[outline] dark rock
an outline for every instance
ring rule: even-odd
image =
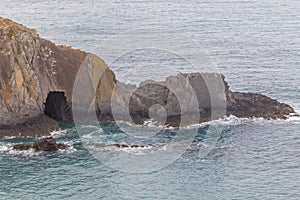
[[[65,92],[50,92],[46,100],[45,109],[45,114],[53,119],[60,121],[72,121],[72,115],[71,106],[67,101],[67,99],[64,93]]]
[[[267,119],[286,119],[286,116],[290,114],[295,112],[293,108],[287,104],[281,103],[262,94],[250,93],[230,92],[229,97],[227,101],[227,115],[234,115],[238,117],[246,118],[259,117]]]
[[[0,138],[7,136],[12,137],[10,136],[22,137],[20,138],[30,137],[34,138],[35,137],[47,136],[50,135],[50,132],[55,130],[55,131],[59,130],[59,126],[57,122],[43,114],[40,114],[40,115],[30,118],[25,122],[21,124],[12,125],[0,126]]]
[[[19,144],[14,146],[13,145],[13,150],[23,151],[24,150],[29,150],[30,149],[32,145],[30,144]]]
[[[63,144],[57,144],[55,139],[51,137],[47,138],[44,138],[37,141],[32,144],[22,144],[16,145],[12,148],[15,150],[21,150],[19,151],[33,149],[36,151],[56,151],[60,149],[67,149],[68,147],[67,145]]]
[[[95,147],[98,148],[110,147],[123,148],[141,148],[150,147],[154,147],[154,146],[150,144],[144,145],[129,144],[119,143],[112,144],[98,143],[100,144],[96,144]]]

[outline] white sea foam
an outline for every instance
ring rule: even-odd
[[[209,125],[222,125],[235,126],[251,122],[258,123],[262,123],[268,121],[297,121],[300,117],[297,113],[287,116],[287,120],[278,119],[274,120],[269,120],[262,118],[239,118],[233,115],[227,116],[226,117],[211,121],[202,123],[189,125],[185,127],[181,127],[184,129],[190,129],[202,127]],[[166,129],[175,129],[176,127],[161,125],[150,119],[145,121],[144,124],[134,124],[130,122],[124,121],[117,121],[118,126],[119,125],[127,125],[130,127],[145,128]],[[84,125],[86,126],[82,126],[79,128],[92,128],[97,130],[83,136],[87,138],[92,136],[94,134],[101,130],[100,126],[88,125]]]
[[[239,118],[233,115],[228,116],[221,119],[211,121],[198,124],[191,125],[186,127],[187,128],[192,128],[203,127],[209,125],[219,125],[236,126],[248,123],[257,124],[272,123],[276,123],[280,122],[284,123],[289,122],[300,122],[300,117],[298,113],[293,113],[287,116],[286,115],[287,119],[272,119],[270,120],[262,118]]]
[[[151,119],[150,120],[146,120],[143,125],[138,125],[136,126],[146,127],[144,126],[148,127],[153,128],[170,129],[174,129],[174,127],[163,125],[156,122]]]
[[[122,152],[136,154],[144,154],[152,150],[152,149],[156,149],[157,151],[157,148],[153,146],[148,145],[150,146],[133,147],[122,147],[122,148],[114,146],[109,146],[109,143],[108,146],[100,147],[99,147],[96,145],[91,145],[87,146],[87,149],[97,152],[102,151],[109,151]]]
[[[293,113],[292,115],[291,113],[289,117],[288,115],[288,119],[287,117],[286,121],[291,122],[300,123],[300,115],[297,113]]]
[[[32,157],[34,157],[39,155],[44,152],[41,152],[43,151],[38,152],[33,149],[23,150],[22,151],[18,150],[13,150],[13,145],[15,144],[9,143],[4,142],[2,143],[1,141],[0,146],[0,153],[5,153],[13,155],[22,155]],[[68,147],[67,149],[63,149],[56,151],[60,153],[64,152],[71,153],[77,151],[75,147],[74,149],[73,141],[67,141],[62,143],[68,145]]]
[[[9,140],[10,139],[14,139],[18,137],[15,136],[5,136],[1,139]]]
[[[66,134],[68,130],[69,129],[63,129],[65,130],[53,131],[49,134],[54,137],[57,136],[61,136]]]
[[[220,119],[198,124],[191,125],[183,128],[184,129],[193,129],[210,125],[219,125],[236,126],[248,123],[260,124],[268,122],[271,123],[285,123],[287,122],[300,123],[300,116],[296,113],[294,114],[290,114],[286,120],[280,119],[272,120],[268,120],[261,118],[239,118],[233,115]],[[23,151],[17,151],[13,150],[13,144],[8,142],[0,142],[0,152],[6,152],[10,154],[22,154],[28,156],[35,156],[40,154],[40,152],[36,152],[32,149]],[[149,150],[153,148],[152,146],[138,147],[133,148],[131,147],[120,148],[111,146],[102,148],[107,150],[110,148],[115,150],[128,152],[135,153],[142,153]],[[82,136],[82,138],[93,141],[95,137],[99,139],[99,136],[101,136],[102,130],[100,127],[91,125],[86,125],[81,128],[92,128],[96,130]],[[163,127],[162,125],[158,125],[151,120],[144,123],[143,125],[139,125],[133,124],[129,122],[118,122],[123,123],[129,126],[134,126],[142,128],[142,127],[149,128],[157,128],[174,129],[174,127]],[[73,152],[77,150],[74,147],[74,143],[77,143],[73,140],[63,142],[70,147],[65,150],[60,150],[57,152]],[[57,137],[61,136],[66,135],[69,129],[64,130],[56,131],[51,132],[51,136]],[[5,137],[2,139],[7,140],[17,138],[15,137]]]
[[[202,122],[204,123],[190,125],[186,127],[183,128],[186,129],[192,129],[197,128],[204,127],[208,125],[223,125],[234,126],[239,125],[244,123],[246,119],[244,118],[239,118],[233,115],[230,115],[230,116],[215,120],[214,120],[207,122]]]
[[[33,149],[26,150],[20,151],[15,150],[11,149],[8,151],[6,152],[12,155],[21,155],[30,157],[34,157],[38,156],[43,152],[37,152]]]
[[[0,143],[0,152],[5,152],[9,151],[12,147],[10,145],[6,144]]]
[[[103,129],[98,127],[98,129],[91,132],[87,134],[82,135],[81,137],[85,139],[91,139],[95,137],[96,135],[98,137],[103,131],[101,130]]]
[[[115,148],[115,150],[120,151],[126,152],[127,153],[142,154],[143,154],[154,148],[155,147],[150,146],[146,146],[144,147],[139,147],[133,148],[129,147],[123,148]]]
[[[78,150],[75,148],[74,147],[74,141],[69,141],[62,143],[68,146],[68,148],[66,149],[59,149],[58,152],[62,153],[66,152],[67,153],[72,153]]]

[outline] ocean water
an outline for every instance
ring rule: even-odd
[[[55,134],[56,139],[71,146],[70,150],[53,153],[38,153],[30,151],[16,152],[11,150],[11,145],[34,140],[9,138],[0,140],[0,199],[72,199],[76,198],[99,199],[300,199],[300,118],[291,116],[288,120],[238,119],[232,116],[213,123],[191,127],[196,134],[190,149],[185,152],[175,161],[161,169],[141,174],[135,174],[119,171],[96,159],[83,145],[82,140],[94,141],[93,133],[104,133],[103,142],[139,142],[130,140],[112,126],[107,124],[100,127],[86,128],[86,136],[79,138],[73,124],[62,124],[64,130]],[[104,50],[105,42],[113,37],[125,39],[138,37],[134,34],[139,29],[163,30],[182,34],[198,45],[217,69],[215,70],[224,74],[233,91],[258,92],[290,104],[299,112],[300,108],[300,89],[299,85],[300,73],[300,2],[296,0],[271,0],[267,1],[251,0],[220,0],[205,1],[199,0],[183,1],[175,0],[171,1],[119,0],[86,1],[76,0],[71,1],[1,0],[0,16],[9,18],[37,30],[40,36],[60,44],[68,45],[94,53],[107,60],[111,59]],[[122,55],[109,66],[116,72],[117,77],[126,81],[137,83],[147,78],[166,77],[173,67],[174,71],[191,71],[185,59],[169,51],[149,49],[145,48]],[[212,151],[202,159],[198,154],[199,148],[203,143],[207,134],[207,127],[222,127],[222,131]],[[165,130],[167,134],[163,134],[156,138],[162,143],[170,139],[173,131]],[[186,41],[170,39],[170,48],[176,48]],[[151,132],[154,128],[148,124],[142,127],[142,132]],[[138,153],[126,148],[131,154],[144,153],[150,150],[141,148]]]

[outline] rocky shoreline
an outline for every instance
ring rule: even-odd
[[[76,76],[82,64],[89,55],[92,59],[90,71],[97,69],[103,72],[98,85],[91,85],[92,90],[95,90],[95,110],[99,121],[113,121],[117,115],[120,120],[127,120],[128,116],[124,114],[128,109],[131,120],[136,123],[142,123],[151,118],[149,111],[155,105],[160,105],[156,112],[160,112],[161,107],[165,108],[166,118],[164,124],[179,126],[186,115],[194,123],[200,123],[231,115],[244,118],[261,117],[267,119],[285,119],[287,115],[295,112],[292,107],[261,94],[232,92],[222,74],[202,73],[180,74],[166,78],[163,82],[146,81],[137,86],[127,85],[116,80],[114,72],[99,57],[80,50],[75,50],[69,47],[57,45],[40,37],[34,29],[30,29],[14,22],[0,17],[0,138],[5,136],[32,137],[47,136],[52,131],[59,129],[57,121],[73,121],[72,104],[81,103],[73,99],[73,88]],[[193,94],[199,104],[191,110],[186,109],[179,103],[183,101],[188,107],[194,104]],[[195,94],[189,93],[185,85],[186,80],[192,88]],[[98,72],[89,75],[91,80],[95,79]],[[116,109],[112,110],[113,101]],[[182,91],[187,92],[182,95]],[[191,117],[195,115],[195,119]]]

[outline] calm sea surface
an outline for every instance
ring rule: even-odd
[[[231,117],[211,124],[211,126],[222,126],[223,130],[218,142],[208,156],[200,159],[196,151],[190,150],[173,163],[160,170],[143,174],[128,174],[108,167],[96,159],[84,148],[71,124],[62,124],[65,129],[54,136],[59,140],[72,146],[71,150],[54,153],[37,153],[29,151],[17,153],[9,149],[13,144],[33,141],[9,138],[0,140],[0,199],[84,199],[259,199],[300,199],[300,119],[295,117],[285,121],[280,120],[268,121],[260,119],[248,120]],[[290,104],[299,112],[300,108],[300,1],[296,0],[218,0],[205,1],[201,0],[180,1],[176,0],[128,0],[74,1],[1,0],[0,16],[9,18],[37,30],[40,36],[60,44],[67,45],[94,53],[108,60],[101,45],[111,37],[117,37],[129,31],[140,29],[166,30],[184,35],[192,40],[207,53],[207,57],[214,63],[217,71],[224,74],[233,91],[258,92]],[[186,71],[184,59],[164,51],[144,49],[121,56],[116,62],[110,65],[120,79],[124,78],[124,71],[129,70],[133,82],[141,82],[145,77],[152,78],[167,75],[169,70],[162,71],[159,66],[175,67],[177,71]],[[93,131],[105,132],[106,141],[125,142],[124,136],[110,126],[104,125],[101,130],[94,127]],[[203,125],[194,129],[198,132],[192,146],[202,145],[207,129]],[[172,40],[171,47],[177,47],[182,41]],[[134,68],[149,64],[149,71]],[[150,131],[150,126],[144,126],[144,132]],[[164,140],[169,136],[163,136],[160,140]],[[134,38],[134,34],[127,36]],[[87,128],[87,135],[91,134]]]

